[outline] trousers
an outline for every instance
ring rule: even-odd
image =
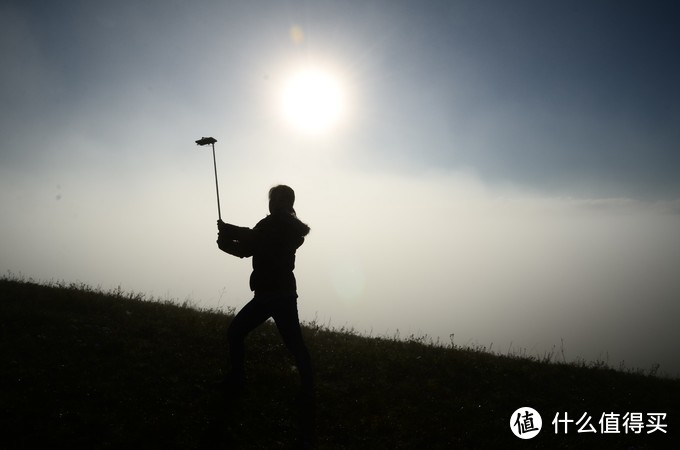
[[[227,335],[230,354],[232,377],[241,380],[245,380],[245,339],[249,333],[266,321],[270,316],[274,320],[284,344],[293,356],[300,375],[303,394],[312,395],[314,385],[311,358],[302,336],[297,307],[297,294],[293,292],[256,293],[253,299],[243,307],[233,319],[228,329]]]

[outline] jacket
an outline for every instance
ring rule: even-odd
[[[311,229],[293,215],[282,212],[274,212],[258,222],[252,229],[245,227],[240,227],[222,222],[218,222],[218,246],[222,251],[241,258],[253,256],[252,263],[253,271],[250,277],[250,290],[257,292],[267,292],[296,291],[297,287],[294,274],[296,250],[304,243],[304,238]]]

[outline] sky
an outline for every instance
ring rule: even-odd
[[[216,204],[212,152],[193,143],[203,136],[215,136],[222,216],[228,222],[250,227],[267,214],[267,190],[280,182],[295,188],[297,215],[313,229],[297,256],[300,318],[377,336],[426,336],[460,345],[485,346],[502,353],[542,356],[556,348],[559,359],[603,360],[614,366],[648,369],[659,363],[661,373],[680,375],[677,347],[680,337],[680,115],[680,7],[674,2],[581,1],[158,1],[61,1],[4,0],[0,5],[0,271],[46,281],[81,282],[107,290],[116,287],[207,308],[241,308],[249,299],[250,262],[223,254],[216,248]],[[322,70],[332,78],[342,108],[334,122],[320,132],[305,132],[293,124],[280,105],[290,79],[304,67]],[[297,103],[323,101],[322,93],[301,98]]]

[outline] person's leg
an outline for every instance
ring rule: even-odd
[[[276,308],[272,316],[275,321],[285,345],[294,356],[301,380],[301,390],[298,400],[300,427],[301,435],[304,445],[312,446],[315,438],[315,402],[313,372],[310,355],[304,342],[299,321],[296,296],[292,296],[278,299]]]
[[[313,392],[314,383],[313,378],[313,372],[310,355],[304,341],[300,326],[297,308],[297,301],[295,296],[278,299],[272,315],[284,343],[288,349],[293,355],[300,374],[302,387],[303,391]]]
[[[271,312],[266,303],[256,296],[239,311],[232,321],[228,329],[227,334],[230,355],[231,367],[231,372],[229,376],[229,381],[233,383],[235,388],[239,388],[245,380],[245,338],[249,333],[267,320],[271,316]]]
[[[248,334],[267,319],[270,315],[259,298],[255,297],[240,310],[230,323],[227,333],[231,371],[220,382],[215,385],[218,391],[216,397],[211,401],[210,417],[202,442],[203,448],[212,448],[216,445],[230,443],[233,438],[230,433],[230,429],[238,422],[240,415],[243,390],[245,379],[245,339]]]

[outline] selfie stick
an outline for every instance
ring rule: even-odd
[[[215,149],[214,144],[218,141],[212,137],[203,137],[200,139],[195,141],[197,145],[202,146],[206,145],[211,144],[213,157],[215,178],[216,190],[217,200],[218,218],[221,222],[221,214],[219,194],[217,169],[215,154]]]

